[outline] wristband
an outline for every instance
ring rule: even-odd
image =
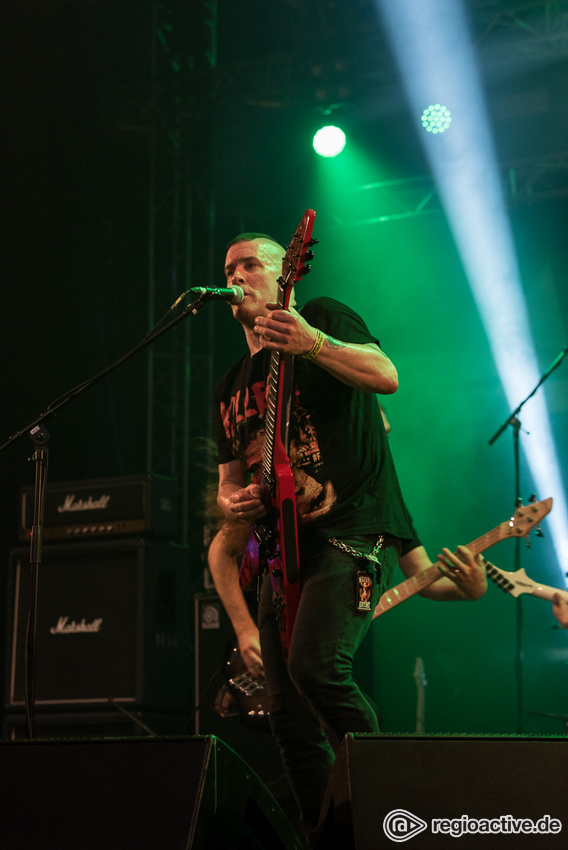
[[[319,354],[323,346],[324,341],[325,337],[323,333],[318,329],[317,330],[316,339],[311,349],[306,353],[302,355],[305,359],[312,360]]]

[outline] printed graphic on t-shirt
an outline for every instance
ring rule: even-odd
[[[331,481],[325,479],[324,464],[316,431],[310,416],[301,403],[299,392],[296,387],[291,411],[289,456],[294,478],[298,513],[304,522],[309,522],[331,510],[336,500],[336,493]],[[258,480],[261,471],[265,431],[263,422],[266,409],[266,387],[264,382],[257,382],[243,393],[239,390],[232,396],[228,405],[221,403],[220,409],[225,433],[231,444],[234,456],[240,460],[246,470]]]
[[[316,431],[309,414],[301,404],[299,392],[296,388],[294,401],[291,412],[289,457],[295,479],[296,501],[299,514],[307,523],[329,512],[336,501],[336,494],[331,481],[324,476],[324,466]]]
[[[235,457],[244,462],[247,469],[253,469],[245,460],[243,456],[246,446],[247,424],[253,416],[258,423],[255,430],[260,430],[261,422],[267,407],[265,381],[260,381],[252,384],[250,388],[246,386],[244,396],[240,389],[232,396],[228,405],[220,402],[220,411],[226,435],[232,446]]]

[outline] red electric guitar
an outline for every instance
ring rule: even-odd
[[[278,620],[285,656],[289,647],[294,621],[300,598],[300,586],[295,489],[294,479],[288,455],[289,424],[293,387],[293,357],[273,350],[270,361],[262,468],[259,483],[267,491],[272,509],[264,520],[254,524],[243,562],[242,574],[269,569],[273,587],[279,601]],[[311,238],[315,215],[314,211],[307,209],[290,243],[282,262],[282,273],[278,281],[278,309],[288,309],[293,286],[310,268],[306,263],[314,257],[310,249],[317,242]]]
[[[540,502],[533,502],[528,505],[517,508],[512,518],[502,523],[491,531],[471,542],[466,545],[474,555],[480,554],[501,540],[511,537],[526,537],[532,529],[536,528],[541,519],[549,513],[552,508],[552,497]],[[439,579],[445,574],[438,561],[426,569],[382,594],[373,614],[373,619],[404,601]]]

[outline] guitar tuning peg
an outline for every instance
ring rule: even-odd
[[[305,255],[305,257],[306,261],[310,261],[314,259],[314,252],[310,250],[308,250]]]
[[[303,276],[307,274],[311,271],[311,266],[309,265],[304,265],[300,270],[299,274],[301,275],[299,276]]]
[[[312,247],[320,242],[316,239],[315,238],[311,238],[308,243],[307,243],[309,247]]]
[[[545,536],[543,532],[540,523],[536,526],[534,532],[535,536],[541,538]],[[532,493],[529,498],[529,503],[534,504],[537,500],[536,494]]]

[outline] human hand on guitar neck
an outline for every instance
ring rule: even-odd
[[[444,576],[421,590],[420,595],[431,600],[442,601],[476,600],[482,597],[487,589],[487,578],[481,555],[474,556],[466,546],[458,546],[455,554],[445,547],[437,557],[437,563]],[[418,546],[399,559],[399,564],[407,579],[417,575],[433,564],[423,546]]]
[[[454,588],[447,584],[446,590],[452,592],[456,589],[463,599],[477,600],[485,594],[488,585],[483,556],[479,555],[475,556],[466,546],[459,545],[455,553],[444,547],[441,553],[437,555],[437,561],[446,575],[448,581],[453,583]],[[435,583],[444,590],[444,578]]]
[[[358,344],[337,340],[309,324],[294,307],[293,273],[287,283],[287,309],[279,309],[279,281],[284,273],[283,249],[271,240],[260,238],[240,241],[230,246],[226,255],[225,272],[228,286],[238,285],[244,293],[243,301],[232,307],[234,318],[242,324],[251,355],[263,348],[292,355],[304,356],[313,351],[317,342],[317,351],[309,358],[338,379],[350,386],[366,392],[387,394],[394,393],[398,386],[398,374],[394,365],[375,343]]]
[[[254,332],[261,347],[286,354],[301,356],[309,355],[317,345],[317,352],[309,357],[319,366],[347,385],[365,392],[388,394],[394,393],[398,386],[398,375],[393,363],[375,343],[357,344],[338,340],[322,332],[308,323],[292,305],[286,310],[279,309],[275,302],[266,303],[267,314],[255,318]]]

